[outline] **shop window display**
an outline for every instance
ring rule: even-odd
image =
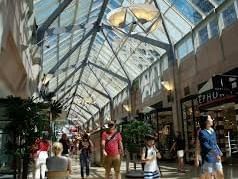
[[[233,161],[238,158],[238,132],[235,112],[234,105],[232,105],[228,107],[222,105],[223,109],[219,107],[221,109],[208,109],[208,113],[212,115],[214,117],[215,123],[215,129],[217,134],[217,138],[218,144],[221,149],[223,153],[224,160],[229,160]]]
[[[165,160],[172,159],[173,157],[173,153],[172,156],[170,152],[169,152],[171,147],[173,143],[175,138],[174,136],[173,117],[170,113],[171,112],[160,112],[162,113],[158,113],[158,120],[156,126],[157,124],[158,140],[158,144],[157,144],[162,156],[164,157],[161,157]]]
[[[174,158],[172,157],[176,157],[176,154],[171,154],[170,151],[171,148],[175,138],[174,131],[172,111],[158,111],[154,110],[153,112],[144,115],[144,120],[152,125],[155,134],[156,133],[157,133],[158,141],[157,139],[157,144],[156,144],[162,156],[162,160],[169,160]]]
[[[170,154],[170,150],[174,142],[175,138],[173,130],[173,125],[172,123],[168,123],[163,125],[162,125],[160,130],[159,131],[159,138],[158,147],[161,153],[162,157],[162,159],[166,160],[171,159],[172,159],[177,155],[174,153]]]
[[[196,100],[194,99],[193,99],[186,101],[182,102],[182,109],[183,127],[185,143],[185,150],[187,151],[185,157],[186,161],[189,162],[193,162],[195,153],[195,146],[197,135],[197,131],[199,127],[198,123],[199,117],[199,112],[195,105]]]
[[[218,144],[223,153],[223,160],[230,163],[236,163],[238,160],[238,125],[236,119],[236,115],[234,105],[235,107],[235,102],[229,103],[225,103],[222,105],[215,103],[211,105],[213,106],[208,107],[202,106],[197,104],[197,100],[195,96],[194,98],[187,99],[181,102],[182,107],[183,127],[185,141],[186,147],[186,162],[192,163],[194,159],[195,151],[195,145],[197,136],[197,132],[199,128],[199,117],[201,113],[211,115],[214,119],[214,128],[216,131]]]

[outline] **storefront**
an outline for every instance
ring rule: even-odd
[[[201,113],[205,114],[209,114],[215,119],[214,126],[217,134],[217,138],[218,144],[222,151],[224,155],[224,160],[232,163],[237,161],[234,159],[238,159],[238,114],[238,110],[237,85],[236,85],[238,78],[235,78],[235,76],[228,76],[224,75],[225,78],[232,78],[232,80],[226,79],[224,80],[222,76],[209,80],[199,92],[199,94],[187,97],[181,100],[181,106],[183,123],[183,127],[184,137],[186,141],[186,150],[188,151],[186,154],[186,161],[191,163],[194,159],[195,145],[197,134],[197,130],[199,127],[199,117]],[[212,82],[212,85],[208,84]]]

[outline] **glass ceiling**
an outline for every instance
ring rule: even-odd
[[[57,69],[53,70],[54,74],[54,78],[50,80],[49,91],[56,91],[56,98],[60,99],[64,95],[63,103],[68,111],[69,107],[71,116],[75,116],[78,112],[84,116],[79,118],[84,122],[91,117],[88,113],[75,105],[70,106],[71,102],[79,105],[94,114],[98,111],[95,106],[85,103],[85,99],[89,99],[93,101],[100,107],[104,106],[109,100],[91,88],[99,90],[113,98],[125,88],[128,84],[115,77],[91,65],[87,65],[80,68],[80,66],[84,60],[105,68],[125,78],[129,77],[132,80],[139,76],[145,70],[155,61],[159,59],[165,52],[165,50],[146,44],[143,42],[126,37],[118,31],[103,29],[104,35],[101,31],[92,33]],[[45,36],[45,41],[43,49],[43,73],[47,74],[71,49],[93,29],[93,25],[97,20],[100,12],[102,8],[103,0],[73,0],[70,4],[51,25]],[[167,27],[168,32],[173,44],[174,44],[187,34],[192,28],[206,17],[216,7],[225,0],[156,0]],[[34,6],[37,26],[40,26],[58,6],[64,0],[34,0]],[[134,4],[149,3],[154,5],[153,0],[109,0],[101,22],[103,24],[108,24],[106,17],[108,13],[117,8],[122,6],[127,7]],[[147,33],[141,30],[145,24],[134,25],[133,32],[137,32],[142,35],[168,43],[165,31],[162,26],[153,32]],[[88,86],[81,84],[75,85],[78,81],[86,83]],[[119,59],[125,70],[122,69],[118,61]],[[72,97],[75,93],[79,96]],[[117,56],[114,55],[114,51]]]

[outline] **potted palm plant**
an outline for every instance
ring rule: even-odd
[[[6,116],[10,122],[6,125],[5,131],[9,136],[9,140],[6,147],[8,153],[10,153],[16,159],[23,160],[22,169],[22,178],[27,178],[28,172],[28,168],[30,160],[31,148],[37,138],[40,137],[41,133],[44,129],[47,124],[47,117],[37,103],[34,102],[32,98],[26,99],[22,99],[18,97],[14,97],[10,96],[7,101],[7,109]]]
[[[54,120],[58,117],[61,112],[62,107],[60,103],[56,102],[46,103],[36,103],[33,98],[26,99],[22,99],[18,97],[9,96],[6,102],[7,104],[6,116],[10,122],[6,125],[5,131],[9,136],[9,141],[6,146],[7,152],[11,154],[15,159],[19,159],[23,161],[22,170],[22,178],[27,178],[28,172],[28,168],[30,161],[30,156],[33,144],[35,143],[36,139],[40,137],[43,133],[43,131],[50,129],[50,122],[48,117],[50,113],[50,120]]]

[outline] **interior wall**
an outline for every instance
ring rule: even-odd
[[[236,23],[223,30],[220,37],[214,38],[210,40],[205,44],[199,48],[195,54],[189,55],[184,58],[181,62],[179,68],[180,85],[181,93],[181,98],[185,97],[184,90],[185,87],[189,86],[190,90],[190,95],[198,93],[198,85],[210,79],[214,75],[218,74],[222,74],[234,68],[238,67],[238,59],[237,61],[238,53],[238,23]]]
[[[18,53],[18,51],[16,47],[13,39],[10,33],[9,32],[6,44],[6,48],[4,49],[0,55],[0,80],[4,87],[7,89],[3,94],[4,95],[4,93],[9,95],[12,94],[17,96],[26,97],[27,97],[27,84],[26,86],[27,75]],[[1,96],[1,97],[5,97],[6,96]]]
[[[26,97],[30,96],[33,92],[33,79],[31,54],[29,46],[29,40],[31,37],[31,30],[29,27],[33,22],[34,18],[31,18],[34,16],[29,17],[28,13],[30,10],[28,4],[26,0],[0,0],[0,63],[0,97],[5,97],[8,95],[13,95],[17,96]]]

